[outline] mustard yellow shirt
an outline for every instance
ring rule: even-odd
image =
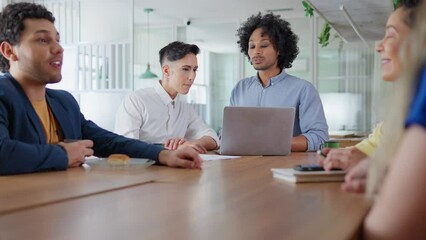
[[[354,146],[362,152],[369,156],[371,156],[375,151],[382,136],[382,132],[383,122],[380,122],[375,128],[371,134],[365,139],[361,142]]]
[[[47,104],[46,100],[44,99],[45,100],[31,102],[42,124],[46,139],[47,144],[55,144],[59,142],[60,138],[58,130],[57,122],[50,108]]]

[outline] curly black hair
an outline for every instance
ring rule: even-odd
[[[399,0],[398,4],[397,5],[397,9],[399,8],[403,8],[409,11],[405,18],[404,19],[404,23],[408,25],[410,28],[414,26],[415,19],[415,15],[417,7],[419,6],[422,1],[420,0]]]
[[[170,43],[164,47],[159,51],[160,64],[162,66],[166,58],[169,61],[176,61],[186,56],[187,54],[192,53],[196,56],[200,51],[199,47],[197,45],[184,43],[179,41],[175,41]]]
[[[248,52],[248,43],[252,32],[259,28],[261,28],[265,34],[269,36],[274,47],[279,52],[278,61],[278,66],[281,70],[284,68],[292,68],[292,63],[299,53],[298,45],[297,47],[298,37],[293,32],[288,22],[280,18],[280,16],[270,13],[263,15],[259,12],[257,15],[253,15],[247,19],[237,31],[237,35],[239,39],[238,43],[241,51],[243,53],[250,59]]]
[[[0,14],[0,43],[6,41],[13,45],[17,45],[20,40],[20,36],[25,27],[24,20],[29,18],[36,19],[45,19],[53,23],[54,23],[55,19],[52,13],[45,8],[44,6],[32,3],[21,2],[10,4],[5,6]],[[0,53],[0,72],[7,72],[10,67],[8,60]]]

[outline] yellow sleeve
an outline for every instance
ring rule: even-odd
[[[380,140],[382,136],[382,130],[383,122],[380,122],[373,131],[374,132],[370,134],[367,139],[365,139],[361,142],[354,146],[362,152],[369,156],[371,156],[375,151]]]

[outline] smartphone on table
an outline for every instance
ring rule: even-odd
[[[302,165],[297,165],[293,167],[294,170],[306,172],[317,171],[325,171],[323,167],[317,164],[300,164]],[[340,171],[343,169],[338,168],[334,168],[330,170],[333,171]]]

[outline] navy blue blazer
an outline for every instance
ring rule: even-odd
[[[40,121],[30,101],[17,81],[8,72],[4,76],[0,76],[0,174],[12,174],[51,170],[63,170],[67,168],[68,164],[67,154],[59,145],[46,144],[46,138]],[[158,162],[158,158],[159,152],[164,148],[154,145],[148,144],[138,140],[130,139],[113,133],[101,128],[91,121],[85,119],[79,108],[78,104],[71,94],[65,91],[59,90],[46,89],[46,99],[60,127],[64,139],[91,139],[94,143],[94,155],[100,157],[106,157],[113,153],[122,153],[137,158],[147,158],[152,159]]]

